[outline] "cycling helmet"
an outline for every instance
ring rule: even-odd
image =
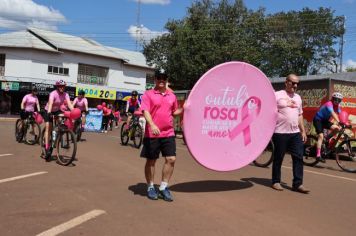
[[[131,95],[134,96],[138,96],[138,92],[136,91],[132,91]]]
[[[57,80],[55,84],[57,86],[66,86],[67,85],[65,81],[61,79],[59,80]]]
[[[85,91],[83,90],[79,90],[78,95],[80,95],[84,96],[85,95]]]
[[[332,95],[332,98],[336,98],[342,100],[343,99],[343,95],[342,94],[338,92],[334,92]]]

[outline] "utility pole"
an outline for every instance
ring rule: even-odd
[[[344,41],[345,25],[345,16],[342,16],[341,18],[341,22],[342,32],[343,30],[341,37],[339,53],[340,57],[340,61],[339,64],[340,62],[339,72],[343,73],[342,72],[343,68],[343,51]]]
[[[136,31],[136,51],[138,51],[139,45],[139,34],[141,38],[141,31],[140,20],[141,4],[141,0],[138,0],[137,3],[138,5],[137,10],[137,14]]]

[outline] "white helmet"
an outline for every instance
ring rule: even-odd
[[[337,98],[341,100],[343,99],[343,95],[342,94],[338,92],[334,92],[332,95],[332,98]]]

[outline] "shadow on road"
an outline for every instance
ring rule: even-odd
[[[183,183],[176,184],[171,186],[170,190],[177,192],[213,192],[228,191],[245,189],[253,186],[254,185],[250,182],[242,181],[235,181],[215,180],[208,180],[204,181],[198,181]]]
[[[253,177],[249,178],[243,178],[240,180],[244,181],[257,184],[270,188],[272,184],[271,179],[267,178],[260,178]],[[285,188],[290,190],[293,189],[286,184],[286,183],[282,182],[281,185]]]
[[[135,194],[133,195],[147,196],[147,184],[145,183],[137,183],[136,185],[132,185],[127,188]]]

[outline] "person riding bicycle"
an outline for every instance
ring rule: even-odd
[[[333,136],[341,129],[339,125],[337,124],[333,124],[330,120],[331,116],[335,121],[340,122],[338,115],[341,111],[341,109],[340,104],[343,98],[342,94],[338,92],[334,92],[331,99],[320,107],[313,119],[313,124],[315,128],[316,132],[318,136],[317,147],[317,151],[316,158],[320,160],[321,162],[325,162],[324,158],[322,157],[321,156],[321,148],[324,137],[323,129],[327,129],[331,131],[327,138],[328,139]]]
[[[78,93],[78,97],[75,98],[73,102],[73,107],[78,108],[81,110],[82,116],[82,130],[85,124],[86,119],[86,115],[88,112],[88,102],[86,97],[85,99],[85,92],[84,90],[80,90]]]
[[[66,85],[67,85],[65,81],[63,80],[59,80],[55,82],[56,90],[52,91],[49,96],[49,99],[46,105],[45,110],[44,117],[46,130],[45,135],[45,148],[46,152],[45,157],[46,161],[50,161],[51,153],[51,151],[49,145],[49,135],[51,131],[52,133],[52,122],[53,116],[58,116],[61,112],[60,107],[66,102],[70,110],[72,110],[73,106],[70,100],[69,96],[65,91]]]
[[[22,120],[26,119],[29,115],[35,111],[35,109],[36,107],[38,112],[40,111],[40,107],[39,102],[37,95],[38,92],[36,87],[33,87],[30,94],[25,95],[22,100],[21,106],[21,110],[20,115]]]
[[[133,114],[134,114],[134,112],[138,110],[140,107],[141,106],[139,101],[138,98],[138,92],[136,91],[132,91],[131,96],[131,97],[127,102],[126,108],[126,112],[128,116],[127,121],[127,125],[129,125]]]

